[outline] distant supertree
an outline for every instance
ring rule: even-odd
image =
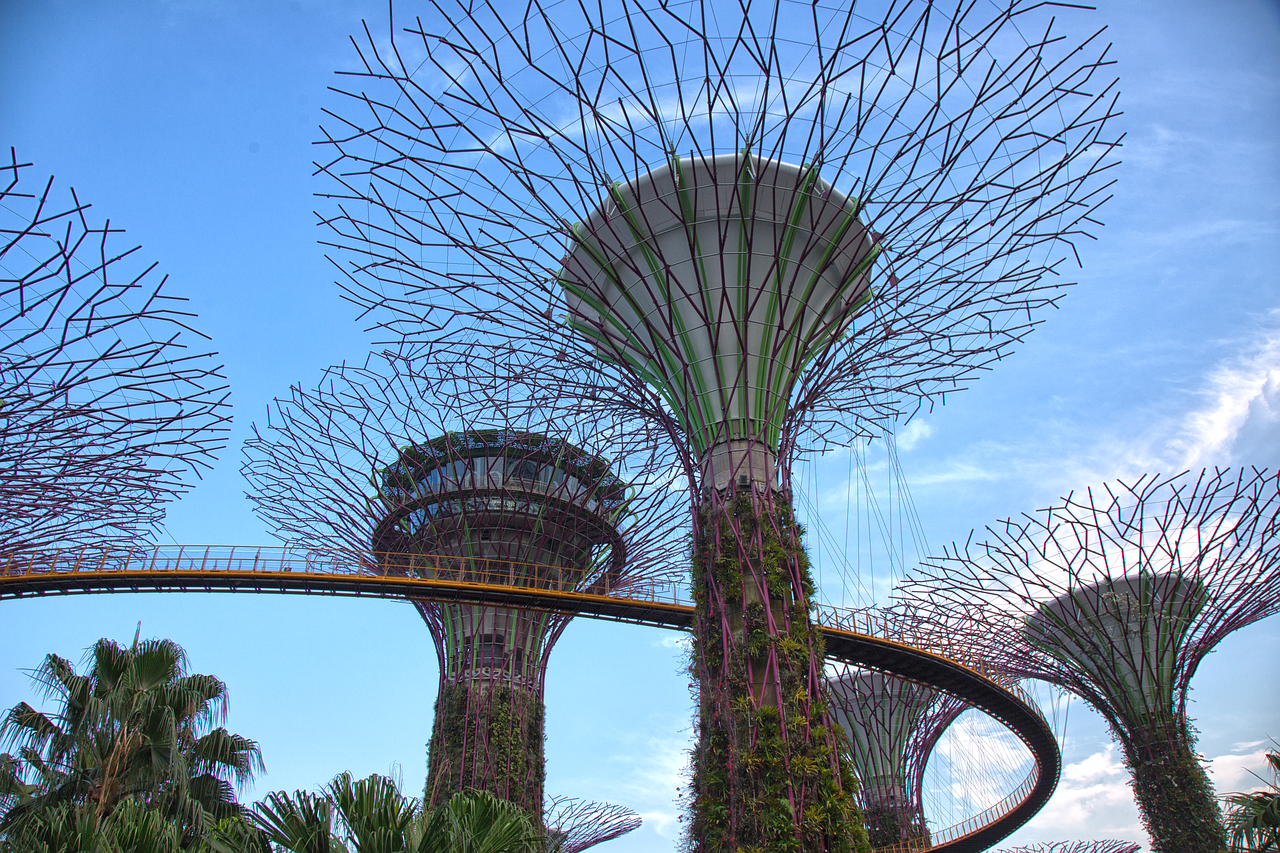
[[[905,842],[929,842],[923,802],[923,776],[930,756],[949,726],[969,707],[966,703],[924,684],[846,664],[834,671],[827,665],[834,716],[850,739],[853,771],[859,781],[859,803],[864,813],[872,846],[878,848]],[[903,610],[876,609],[867,615],[899,634],[918,634],[915,615]]]
[[[132,543],[150,538],[166,502],[188,488],[188,476],[208,467],[225,442],[230,416],[225,382],[213,355],[188,351],[190,314],[177,309],[182,299],[161,292],[167,279],[136,259],[137,249],[119,246],[120,229],[94,216],[73,190],[57,192],[52,178],[31,185],[27,169],[11,148],[9,163],[0,169],[0,375],[0,559],[27,548]]]
[[[689,835],[695,850],[846,850],[860,843],[851,785],[824,695],[823,646],[808,617],[813,588],[790,496],[790,467],[797,455],[879,432],[887,422],[962,386],[1034,328],[1032,314],[1061,296],[1054,275],[1104,198],[1115,87],[1099,73],[1106,53],[1093,39],[1059,38],[1040,4],[964,2],[949,15],[931,3],[800,3],[625,2],[600,6],[534,0],[515,16],[486,5],[437,3],[431,20],[361,42],[361,71],[345,72],[350,101],[327,132],[335,212],[325,215],[349,296],[410,346],[436,354],[484,345],[493,385],[518,388],[509,401],[551,421],[604,411],[664,434],[693,515],[694,669],[701,692]]]
[[[578,853],[600,843],[614,839],[639,827],[642,821],[635,812],[617,805],[562,797],[556,797],[549,800],[545,806],[544,819],[546,825],[552,828],[549,833],[557,851],[564,853]]]
[[[835,717],[851,740],[854,772],[859,781],[859,802],[865,816],[872,847],[888,846],[903,841],[929,841],[923,806],[923,774],[929,757],[949,725],[969,706],[962,702],[926,685],[877,672],[851,669],[830,680]]]
[[[373,571],[473,582],[610,593],[676,577],[682,549],[675,533],[683,506],[653,477],[651,451],[614,443],[612,463],[585,450],[590,434],[608,427],[603,421],[544,424],[538,433],[492,409],[470,410],[441,382],[433,381],[400,357],[380,365],[376,356],[364,367],[331,367],[314,392],[293,388],[288,399],[275,401],[267,426],[246,443],[246,472],[256,510],[290,546],[355,551]],[[544,820],[544,680],[551,650],[572,616],[513,608],[413,599],[430,630],[438,656],[440,685],[430,746],[426,798],[434,804],[461,790],[479,788],[518,804],[540,820]],[[549,807],[550,832],[578,850],[638,827],[634,813],[611,806],[556,799]]]
[[[1141,848],[1141,844],[1114,840],[1097,840],[1093,841],[1057,842],[1044,842],[1028,846],[1003,849],[997,853],[1138,853]]]
[[[901,588],[914,601],[926,599],[954,633],[1016,677],[1044,679],[1083,698],[1105,718],[1123,749],[1137,801],[1156,853],[1194,853],[1224,850],[1225,832],[1213,789],[1194,751],[1195,735],[1186,707],[1189,683],[1203,657],[1228,633],[1280,611],[1280,475],[1250,470],[1217,469],[1169,478],[1150,476],[1069,495],[1049,508],[989,527],[987,540],[948,548],[942,557],[929,559]]]

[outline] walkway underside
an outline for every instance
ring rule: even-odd
[[[515,579],[531,574],[503,561],[471,560],[464,566],[443,557],[436,578],[386,576],[360,555],[257,547],[197,547],[108,552],[88,550],[30,552],[9,556],[0,574],[0,599],[71,593],[177,591],[271,592],[357,596],[402,599],[408,597],[475,603],[567,613],[585,617],[684,630],[691,627],[694,609],[681,586],[648,584],[588,593],[514,586]],[[918,681],[957,697],[1002,722],[1032,751],[1036,766],[1031,775],[1000,803],[959,825],[931,831],[932,847],[912,849],[954,853],[978,853],[989,848],[1029,820],[1047,801],[1057,786],[1061,756],[1050,726],[1027,695],[1013,684],[1002,684],[977,661],[962,661],[920,647],[936,647],[935,638],[883,636],[876,624],[856,625],[847,614],[820,607],[816,615],[825,637],[828,658]]]

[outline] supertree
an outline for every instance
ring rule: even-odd
[[[1186,707],[1189,683],[1203,657],[1228,633],[1280,611],[1280,475],[1254,470],[1215,469],[1168,478],[1149,476],[1071,494],[1049,508],[988,527],[986,540],[947,547],[942,557],[929,559],[903,584],[903,594],[931,603],[935,617],[1014,677],[1043,679],[1083,698],[1107,720],[1129,767],[1135,796],[1156,853],[1222,851],[1226,837],[1213,789],[1195,753],[1194,729]]]
[[[997,853],[1139,853],[1141,845],[1135,843],[1113,840],[1096,840],[1092,841],[1058,842],[1044,842],[1028,846],[1003,849]]]
[[[929,843],[923,798],[925,769],[932,752],[950,725],[970,706],[929,685],[850,665],[827,665],[834,717],[849,736],[853,769],[859,783],[859,803],[864,813],[872,846],[879,848],[904,842]],[[862,612],[862,617],[880,623],[897,635],[927,636],[929,626],[908,610],[878,608]]]
[[[609,428],[603,421],[543,424],[538,431],[504,416],[501,405],[469,407],[445,382],[428,380],[440,363],[417,367],[400,358],[373,357],[364,367],[330,367],[314,391],[294,387],[289,397],[275,401],[266,426],[247,442],[245,471],[255,509],[290,546],[352,551],[374,572],[607,594],[671,580],[683,550],[676,533],[682,507],[654,477],[652,453],[638,444],[612,447],[612,463],[586,450],[592,434]],[[559,799],[544,807],[544,682],[552,648],[572,616],[510,607],[412,599],[429,628],[438,658],[440,682],[429,752],[426,799],[434,804],[461,790],[479,788],[520,805],[575,851],[638,827],[636,814],[615,806]]]
[[[57,191],[53,177],[31,184],[28,169],[11,148],[9,163],[0,167],[0,294],[4,298],[0,359],[0,558],[31,548],[132,543],[149,538],[164,514],[163,505],[188,487],[189,476],[207,468],[224,444],[230,418],[226,384],[212,354],[189,351],[191,314],[178,309],[183,300],[162,291],[168,279],[137,259],[137,249],[120,246],[121,229],[95,216],[73,190]]]
[[[950,15],[931,4],[745,3],[729,9],[708,2],[624,3],[600,7],[534,1],[514,17],[487,5],[436,3],[430,20],[358,43],[362,68],[346,77],[347,105],[326,132],[332,209],[323,214],[348,295],[414,352],[485,346],[496,383],[521,386],[517,402],[549,419],[600,410],[663,432],[693,514],[694,671],[701,692],[688,833],[695,849],[844,850],[860,844],[852,785],[824,695],[823,646],[808,617],[813,588],[790,493],[790,467],[798,455],[869,435],[972,379],[1034,327],[1033,313],[1061,296],[1053,275],[1104,199],[1115,91],[1098,38],[1060,38],[1041,4],[962,2]]]

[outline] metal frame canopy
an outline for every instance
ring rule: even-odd
[[[859,205],[819,178],[816,168],[758,159],[748,152],[705,159],[673,157],[671,162],[627,184],[610,187],[609,201],[573,230],[573,248],[558,279],[568,296],[569,326],[595,343],[598,357],[632,368],[661,394],[697,453],[704,457],[719,445],[745,439],[776,450],[793,388],[807,362],[846,332],[855,312],[871,298],[869,271],[878,251],[857,218]]]
[[[11,148],[8,165],[0,165],[0,447],[0,556],[32,548],[77,544],[130,546],[150,539],[168,501],[185,491],[225,444],[230,419],[227,386],[214,354],[192,348],[191,314],[180,310],[181,299],[164,291],[167,278],[137,258],[138,247],[121,246],[121,229],[98,218],[73,190],[57,190],[53,178],[30,182],[30,163],[21,163]]]
[[[612,407],[665,425],[692,478],[718,429],[759,437],[782,458],[866,435],[973,379],[1036,326],[1035,314],[1062,296],[1061,265],[1095,226],[1118,140],[1107,134],[1116,95],[1100,37],[1078,38],[1081,10],[1040,3],[969,0],[948,13],[929,3],[754,2],[729,10],[698,0],[664,3],[631,0],[598,8],[565,2],[534,2],[514,18],[489,5],[439,4],[426,16],[358,42],[362,70],[342,73],[319,164],[332,205],[321,212],[346,294],[396,337],[440,349],[480,341],[505,353],[494,369],[542,410]],[[780,364],[746,367],[726,353],[711,362],[703,350],[749,337]],[[791,251],[822,272],[814,309],[800,311],[803,264],[778,264]],[[716,301],[713,279],[739,289],[738,275],[775,285],[772,291]],[[629,293],[639,281],[653,298],[623,305],[615,274]],[[826,258],[822,236],[832,217],[839,247]],[[631,317],[649,303],[680,307]],[[748,423],[730,423],[752,396]],[[864,262],[866,279],[841,280]]]
[[[988,526],[986,540],[952,546],[914,571],[900,587],[902,596],[1015,676],[1049,681],[1083,698],[1106,719],[1124,751],[1138,804],[1157,853],[1221,850],[1226,841],[1216,797],[1194,753],[1195,736],[1186,706],[1190,681],[1203,658],[1229,633],[1280,611],[1280,474],[1256,469],[1208,469],[1171,477],[1149,476],[1068,495],[1050,508]]]
[[[448,554],[459,548],[458,557],[496,557],[539,565],[580,565],[573,577],[584,578],[596,556],[589,553],[593,546],[610,545],[609,554],[603,557],[617,572],[625,563],[625,544],[617,527],[627,508],[627,486],[609,471],[608,463],[563,440],[536,433],[499,429],[453,431],[426,443],[401,447],[398,459],[375,474],[374,481],[387,512],[373,533],[373,552]],[[503,542],[476,538],[497,530],[508,530],[519,538]]]
[[[1123,697],[1123,704],[1137,716],[1158,719],[1184,697],[1176,697],[1178,654],[1201,610],[1209,603],[1208,589],[1197,579],[1175,571],[1159,573],[1142,571],[1133,575],[1101,579],[1069,590],[1042,605],[1025,620],[1026,641],[1044,654],[1098,686],[1106,696]]]

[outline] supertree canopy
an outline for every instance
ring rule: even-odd
[[[149,538],[163,515],[163,505],[188,487],[189,476],[212,464],[214,454],[224,446],[230,416],[225,382],[212,354],[189,351],[191,314],[178,310],[182,299],[162,292],[167,279],[136,259],[137,249],[119,246],[120,229],[97,218],[73,191],[58,192],[52,178],[32,184],[26,165],[11,151],[9,165],[0,166],[0,292],[4,300],[0,349],[0,501],[1,557],[38,547],[132,543]]]
[[[834,716],[850,739],[853,770],[859,782],[859,803],[865,815],[871,846],[880,848],[908,841],[927,845],[929,841],[923,799],[923,777],[928,760],[945,731],[968,707],[964,702],[927,685],[886,674],[845,664],[833,672],[827,665]],[[888,611],[881,611],[884,618],[891,618]]]
[[[790,496],[790,466],[796,455],[878,432],[887,422],[962,386],[1034,327],[1033,313],[1058,299],[1057,268],[1105,195],[1114,93],[1097,37],[1060,37],[1041,4],[965,2],[949,14],[928,3],[747,3],[730,9],[708,2],[624,3],[600,7],[534,1],[515,17],[489,6],[436,4],[436,14],[384,40],[369,33],[327,139],[333,211],[324,215],[348,295],[415,351],[485,353],[465,361],[472,377],[487,373],[487,388],[516,388],[507,405],[549,420],[610,411],[623,426],[662,432],[693,513],[694,665],[701,693],[688,833],[698,850],[844,850],[861,843],[852,782],[824,693],[823,645],[809,618],[813,587]]]
[[[1223,850],[1226,836],[1213,790],[1194,750],[1194,732],[1186,707],[1189,683],[1200,662],[1226,634],[1280,611],[1280,475],[1254,470],[1218,469],[1166,478],[1151,476],[1072,494],[1047,509],[989,527],[986,541],[951,547],[919,569],[901,588],[915,601],[929,600],[935,616],[1014,676],[1047,680],[1087,700],[1107,721],[1123,749],[1140,809],[1156,852]]]
[[[497,576],[513,585],[603,593],[624,566],[624,548],[617,525],[627,510],[627,489],[603,461],[566,442],[535,433],[492,429],[446,433],[433,441],[402,448],[397,461],[380,472],[380,496],[388,511],[375,530],[373,548],[387,566],[427,576],[484,583]],[[551,647],[570,619],[563,615],[491,606],[416,601],[437,646],[441,683],[428,766],[428,787],[433,801],[471,787],[489,790],[538,814],[541,810],[544,730],[541,684]],[[505,721],[507,729],[495,731],[497,721]]]
[[[593,433],[610,430],[604,421],[544,424],[539,433],[503,417],[501,407],[469,406],[438,377],[439,359],[425,365],[374,356],[365,367],[331,367],[313,392],[294,387],[289,398],[275,402],[266,427],[247,442],[245,471],[255,509],[289,545],[355,552],[372,572],[602,594],[625,591],[675,578],[681,549],[677,530],[683,504],[666,489],[651,448],[615,442],[611,462],[587,450]],[[428,760],[427,799],[436,803],[461,790],[480,788],[524,807],[567,847],[578,850],[636,828],[636,815],[614,806],[567,800],[544,801],[544,681],[552,647],[571,619],[569,615],[498,606],[412,600],[429,628],[438,656],[440,683]]]
[[[1057,842],[1041,843],[1029,846],[1003,849],[997,853],[1139,853],[1141,845],[1129,842],[1113,840],[1097,840],[1093,841]]]

